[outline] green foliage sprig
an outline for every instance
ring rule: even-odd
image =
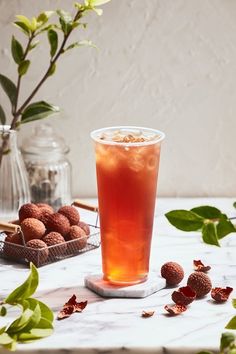
[[[16,350],[17,343],[27,343],[49,336],[53,333],[53,321],[54,317],[50,308],[42,302],[32,297],[38,286],[39,278],[37,269],[31,262],[30,267],[30,273],[26,281],[7,296],[0,304],[0,316],[6,316],[8,311],[8,307],[19,307],[21,310],[21,314],[12,323],[8,324],[0,329],[0,345],[11,351]]]
[[[202,231],[202,238],[204,242],[211,245],[220,246],[219,241],[227,235],[233,232],[236,232],[236,229],[234,225],[231,220],[236,218],[230,218],[225,214],[221,212],[218,208],[211,206],[200,206],[194,208],[190,210],[173,210],[165,214],[166,217],[170,223],[178,229],[184,231],[190,232],[191,231]],[[234,208],[236,205],[234,202]]]
[[[222,333],[221,337],[220,342],[219,354],[236,354],[236,337],[234,333],[230,332],[224,332],[226,333]],[[235,330],[236,330],[236,316],[234,316],[228,323],[225,327],[226,329]],[[207,351],[201,351],[196,354],[213,354],[213,352]],[[233,307],[236,308],[236,299],[233,299],[232,302]]]
[[[98,7],[112,0],[84,0],[84,4],[74,3],[75,11],[74,15],[63,10],[51,11],[44,11],[37,16],[30,19],[23,15],[17,15],[14,23],[15,27],[25,34],[26,40],[23,44],[13,36],[11,42],[11,51],[13,59],[17,66],[17,78],[16,83],[6,76],[0,73],[0,85],[8,98],[11,108],[12,119],[10,123],[11,129],[15,130],[22,124],[41,119],[59,111],[58,107],[42,100],[31,103],[32,100],[46,80],[55,74],[58,59],[70,50],[83,46],[94,46],[92,42],[87,40],[79,40],[68,44],[71,33],[76,30],[86,28],[87,24],[83,22],[83,18],[89,12],[93,11],[98,15],[102,15],[102,10]],[[30,54],[40,44],[39,38],[46,33],[49,44],[49,63],[43,75],[32,91],[24,101],[20,103],[20,96],[22,79],[28,72],[31,66]],[[5,111],[0,104],[0,124],[5,125],[7,121]],[[3,156],[7,148],[6,140],[4,140],[0,149],[0,165]],[[58,18],[56,22],[50,22],[53,16]]]

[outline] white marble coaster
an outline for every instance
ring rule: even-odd
[[[84,278],[84,282],[86,287],[100,295],[104,297],[108,297],[131,298],[143,298],[148,296],[162,289],[166,286],[166,280],[158,276],[149,275],[148,281],[142,283],[129,286],[114,286],[103,280],[101,274],[98,275],[90,275]]]

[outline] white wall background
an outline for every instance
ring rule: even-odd
[[[80,33],[80,39],[91,38],[100,48],[100,52],[85,47],[69,53],[59,62],[57,74],[46,83],[36,97],[59,105],[62,110],[60,117],[55,117],[48,120],[65,138],[71,149],[70,157],[73,167],[73,193],[79,197],[96,195],[96,187],[93,148],[88,132],[98,127],[127,124],[147,126],[163,130],[167,136],[163,145],[159,183],[159,196],[236,196],[236,0],[114,0],[104,7],[104,15],[100,18],[93,16],[88,17],[89,29]],[[73,1],[65,0],[46,0],[42,1],[28,0],[0,0],[0,71],[15,79],[16,71],[9,52],[11,35],[18,32],[11,25],[15,14],[36,15],[40,10],[62,8],[73,9]],[[46,67],[48,46],[46,41],[39,49],[33,65],[23,85],[22,98],[26,97],[34,83],[39,80],[42,70]],[[34,124],[22,127],[21,136],[28,136]],[[6,97],[1,92],[0,101],[4,107],[8,104]]]

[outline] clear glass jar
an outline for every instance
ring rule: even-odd
[[[11,130],[9,125],[0,125],[0,216],[1,220],[10,221],[16,219],[17,217],[19,207],[23,204],[30,202],[30,194],[29,185],[28,181],[27,174],[22,156],[17,144],[17,133],[15,130]]]
[[[40,124],[34,129],[33,134],[24,141],[21,149],[23,154],[30,184],[31,200],[34,203],[47,203],[56,209],[63,205],[70,204],[71,202],[71,165],[66,156],[69,151],[68,147],[65,143],[64,139],[56,134],[51,126],[47,124]]]

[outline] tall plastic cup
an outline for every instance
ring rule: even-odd
[[[165,136],[162,132],[148,128],[121,126],[101,129],[92,132],[91,136],[95,143],[98,196],[98,201],[101,233],[102,267],[104,279],[114,284],[129,285],[143,282],[148,278],[150,252],[152,235],[157,182],[159,166],[161,142]]]

